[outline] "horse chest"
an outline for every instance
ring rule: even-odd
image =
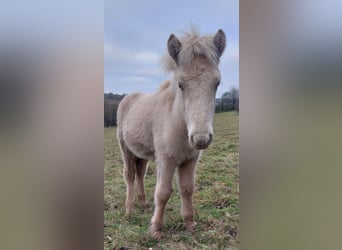
[[[172,158],[178,162],[181,163],[190,159],[194,158],[199,153],[198,150],[193,149],[189,144],[188,139],[186,133],[180,133],[176,134],[172,133],[172,129],[164,132],[162,139],[156,140],[155,141],[155,150],[157,154],[163,155]]]

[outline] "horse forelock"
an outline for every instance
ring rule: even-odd
[[[191,29],[190,31],[183,32],[183,35],[179,37],[179,39],[182,45],[181,49],[178,56],[178,65],[170,55],[166,53],[161,60],[163,70],[167,72],[175,71],[179,67],[189,67],[192,63],[193,59],[199,56],[204,57],[213,65],[217,65],[219,62],[219,57],[212,36],[200,36],[199,32],[195,29]]]

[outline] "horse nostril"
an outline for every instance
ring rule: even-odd
[[[207,133],[209,134],[195,134],[189,135],[189,140],[192,145],[198,149],[205,149],[210,145],[212,141],[213,135],[212,133]]]

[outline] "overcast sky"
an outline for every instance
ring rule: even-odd
[[[161,71],[159,60],[166,51],[166,45],[169,35],[173,32],[177,36],[192,23],[199,29],[201,34],[215,34],[219,28],[223,29],[227,37],[227,47],[222,57],[220,66],[222,79],[217,95],[219,97],[233,86],[239,87],[239,5],[237,0],[186,1],[182,0],[163,1],[157,0],[147,0],[143,1],[133,0],[111,1],[105,0],[104,39],[104,92],[110,92],[120,94],[124,93],[143,92],[151,93],[157,90],[159,86],[163,81],[171,78],[172,76]]]

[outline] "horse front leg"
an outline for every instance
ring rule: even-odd
[[[172,191],[172,181],[175,169],[175,165],[172,160],[164,159],[158,159],[157,162],[157,181],[154,198],[155,202],[155,206],[154,213],[151,220],[150,231],[151,235],[155,238],[159,240],[162,236],[163,219],[164,215],[165,207],[170,196]]]
[[[194,218],[193,202],[192,198],[194,189],[195,171],[198,157],[194,159],[180,165],[177,172],[178,176],[178,184],[180,191],[181,195],[182,207],[182,214],[185,225],[186,230],[193,233],[196,225]]]

